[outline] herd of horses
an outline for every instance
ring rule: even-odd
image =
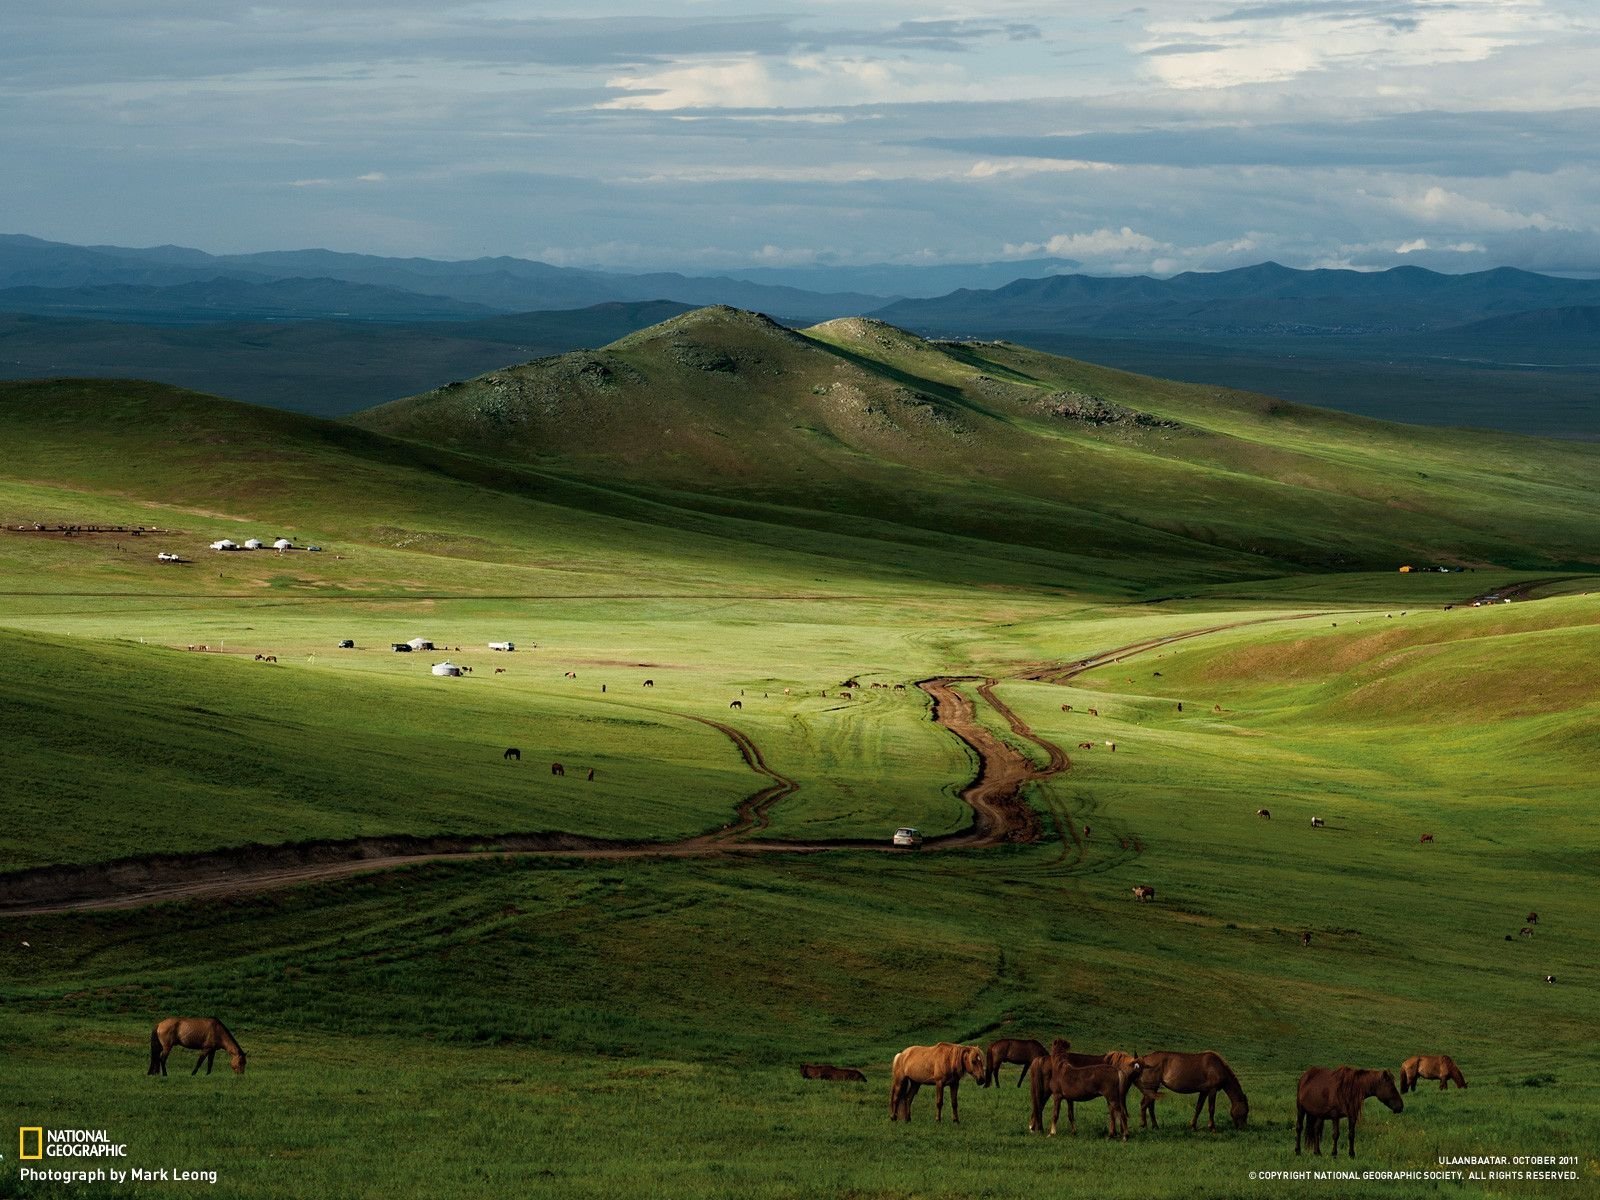
[[[1196,1131],[1203,1110],[1215,1132],[1217,1095],[1226,1095],[1234,1128],[1246,1129],[1250,1110],[1248,1098],[1231,1066],[1216,1052],[1157,1051],[1135,1055],[1117,1051],[1095,1054],[1073,1053],[1067,1040],[1056,1037],[1048,1048],[1037,1040],[1005,1038],[993,1042],[986,1048],[949,1042],[909,1046],[894,1056],[889,1097],[890,1121],[910,1121],[913,1098],[923,1086],[936,1088],[935,1119],[942,1122],[945,1089],[949,1088],[953,1122],[959,1122],[959,1087],[968,1076],[981,1087],[998,1086],[1003,1066],[1021,1065],[1016,1087],[1030,1082],[1029,1132],[1042,1131],[1045,1103],[1054,1101],[1048,1134],[1056,1135],[1062,1102],[1067,1104],[1070,1131],[1076,1133],[1074,1104],[1100,1099],[1107,1104],[1107,1136],[1127,1142],[1129,1130],[1127,1098],[1136,1087],[1140,1093],[1141,1128],[1157,1128],[1156,1101],[1161,1090],[1197,1097],[1189,1129]],[[1441,1090],[1467,1087],[1463,1073],[1448,1054],[1408,1057],[1401,1066],[1399,1083],[1389,1069],[1310,1067],[1301,1075],[1296,1089],[1295,1154],[1305,1145],[1320,1156],[1324,1129],[1331,1120],[1333,1157],[1339,1154],[1341,1121],[1346,1123],[1349,1158],[1355,1158],[1355,1131],[1366,1099],[1376,1099],[1398,1114],[1405,1108],[1402,1093],[1416,1090],[1419,1080],[1439,1080]],[[806,1064],[801,1071],[806,1079],[865,1079],[858,1070]]]

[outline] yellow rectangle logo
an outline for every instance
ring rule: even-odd
[[[19,1159],[26,1160],[42,1160],[43,1132],[42,1127],[19,1127]],[[34,1135],[34,1152],[29,1154],[27,1138],[30,1133]]]

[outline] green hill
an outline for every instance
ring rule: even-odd
[[[933,343],[872,320],[846,318],[796,333],[755,314],[715,307],[691,312],[594,350],[538,360],[357,414],[356,426],[644,494],[696,494],[689,504],[776,522],[849,529],[857,519],[1072,555],[1091,576],[1116,575],[1107,562],[1122,561],[1136,580],[1158,561],[1172,579],[1212,579],[1304,569],[1391,569],[1403,562],[1561,568],[1600,560],[1593,519],[1600,451],[1580,445],[1392,425],[1214,388],[1153,380],[1001,343]]]

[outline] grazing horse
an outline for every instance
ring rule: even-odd
[[[552,776],[564,776],[565,772],[563,764],[554,761],[551,765],[551,772]]]
[[[853,698],[851,692],[840,692],[839,698],[843,700],[850,700]]]
[[[1157,1128],[1155,1101],[1161,1087],[1176,1093],[1198,1095],[1190,1130],[1197,1130],[1201,1108],[1207,1108],[1209,1129],[1216,1132],[1215,1104],[1218,1091],[1226,1093],[1230,1103],[1230,1115],[1236,1129],[1245,1129],[1249,1111],[1248,1099],[1231,1067],[1219,1054],[1211,1051],[1192,1053],[1159,1051],[1139,1056],[1144,1068],[1137,1081],[1141,1091],[1141,1128],[1147,1120],[1152,1128]]]
[[[494,674],[506,673],[507,669],[505,668],[496,667],[494,670]]]
[[[730,703],[730,709],[742,709],[742,701],[738,700],[735,700]]]
[[[1271,814],[1269,810],[1264,808],[1256,810],[1256,815],[1260,818],[1270,820]]]
[[[1316,828],[1321,828],[1325,827],[1325,822],[1323,818],[1317,817],[1311,817],[1311,827]]]
[[[1085,750],[1092,750],[1095,745],[1091,742],[1078,743],[1078,748]]]
[[[269,655],[265,657],[264,661],[271,663],[277,663],[278,661],[277,656],[273,655]]]
[[[1425,833],[1420,836],[1420,843],[1430,843],[1434,842],[1434,835],[1431,833]]]
[[[1147,902],[1154,899],[1156,894],[1154,887],[1146,885],[1136,885],[1131,890],[1136,901],[1143,902]]]
[[[646,688],[651,688],[655,687],[653,679],[647,679],[643,682],[642,686]]]
[[[592,783],[595,779],[595,768],[589,768],[587,772],[586,780]]]
[[[1060,710],[1060,711],[1065,712],[1072,712],[1074,707],[1070,704],[1062,704]]]
[[[1099,713],[1098,708],[1092,707],[1088,709],[1089,715],[1096,717],[1098,717]]]
[[[866,1082],[866,1077],[859,1069],[843,1068],[831,1065],[806,1063],[799,1066],[802,1078],[808,1080],[816,1080]]]
[[[1301,942],[1302,946],[1309,947],[1312,941],[1312,935],[1310,931],[1305,931],[1301,936]]]
[[[148,1075],[167,1075],[167,1059],[174,1046],[200,1051],[191,1075],[197,1074],[201,1064],[205,1063],[207,1075],[211,1073],[215,1053],[219,1049],[226,1050],[230,1057],[232,1071],[243,1075],[246,1064],[246,1054],[223,1023],[217,1018],[188,1018],[170,1017],[159,1021],[151,1031]]]
[[[1519,932],[1519,936],[1528,937],[1534,936],[1534,929],[1530,926],[1524,926]]]
[[[998,1083],[1000,1067],[1008,1063],[1021,1064],[1023,1068],[1016,1083],[1019,1088],[1027,1076],[1030,1064],[1047,1053],[1043,1044],[1035,1040],[1006,1038],[993,1041],[986,1050],[987,1073],[985,1082],[990,1086]]]
[[[510,760],[514,759],[520,762],[521,756],[520,748],[511,747],[506,749],[503,756],[503,760]]]
[[[977,1046],[941,1042],[933,1046],[910,1046],[898,1053],[893,1060],[890,1099],[891,1121],[910,1120],[912,1101],[922,1085],[936,1086],[936,1121],[941,1121],[945,1087],[950,1089],[953,1123],[959,1123],[958,1092],[963,1074],[970,1075],[981,1086],[986,1086],[987,1064],[983,1050]]]
[[[1447,1090],[1451,1081],[1464,1090],[1468,1085],[1454,1060],[1448,1055],[1411,1056],[1402,1063],[1400,1075],[1400,1090],[1402,1094],[1416,1091],[1419,1079],[1439,1080],[1441,1090]]]
[[[1530,912],[1525,919],[1526,923],[1531,926],[1539,923],[1538,913],[1534,912]]]
[[[897,683],[893,685],[893,691],[899,691],[903,692],[906,691],[906,685],[903,683]]]
[[[1391,1072],[1384,1070],[1364,1070],[1343,1066],[1336,1069],[1313,1067],[1303,1073],[1298,1083],[1295,1154],[1300,1155],[1303,1131],[1314,1153],[1320,1155],[1323,1121],[1331,1117],[1333,1121],[1333,1157],[1339,1157],[1339,1120],[1349,1121],[1349,1158],[1355,1158],[1355,1134],[1362,1107],[1366,1098],[1377,1097],[1396,1114],[1404,1110],[1404,1103]]]
[[[1037,1059],[1032,1063],[1030,1132],[1041,1131],[1044,1104],[1047,1097],[1055,1098],[1049,1136],[1054,1136],[1057,1130],[1061,1101],[1066,1100],[1069,1106],[1069,1129],[1075,1134],[1073,1103],[1101,1098],[1105,1100],[1108,1110],[1108,1137],[1127,1139],[1129,1122],[1124,1100],[1125,1093],[1142,1074],[1142,1062],[1132,1058],[1124,1067],[1103,1061],[1074,1067],[1066,1040],[1056,1039],[1052,1044],[1051,1053]]]

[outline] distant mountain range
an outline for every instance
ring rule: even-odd
[[[1600,280],[1565,279],[1506,268],[1454,276],[1406,266],[1383,272],[1290,269],[1275,263],[1167,278],[1072,275],[1063,259],[938,266],[749,268],[714,277],[586,271],[506,256],[454,262],[305,250],[219,256],[184,247],[79,246],[0,234],[0,377],[133,375],[307,412],[337,414],[538,356],[599,345],[686,308],[718,303],[759,311],[794,326],[864,313],[922,334],[944,338],[1002,338],[1139,372],[1256,391],[1390,419],[1600,439]]]
[[[878,308],[896,294],[826,293],[723,277],[694,277],[671,273],[625,274],[562,267],[507,256],[452,262],[420,258],[399,259],[315,249],[218,256],[176,245],[137,249],[109,246],[80,247],[18,235],[0,235],[0,311],[54,314],[102,314],[134,319],[201,321],[294,313],[263,301],[262,285],[295,283],[308,301],[300,317],[319,318],[336,314],[362,320],[458,319],[473,315],[583,308],[601,303],[670,300],[688,304],[731,303],[761,308],[785,319],[809,321]],[[142,292],[101,293],[106,287],[147,289]],[[210,284],[202,293],[169,290]]]
[[[1185,273],[1167,279],[1070,275],[1016,281],[987,291],[963,289],[939,298],[901,300],[872,315],[901,326],[946,337],[1023,330],[1078,331],[1103,335],[1180,337],[1361,336],[1430,331],[1530,311],[1600,304],[1600,281],[1559,278],[1508,268],[1452,276],[1409,266],[1374,273],[1344,270],[1297,270],[1271,263],[1215,273]]]

